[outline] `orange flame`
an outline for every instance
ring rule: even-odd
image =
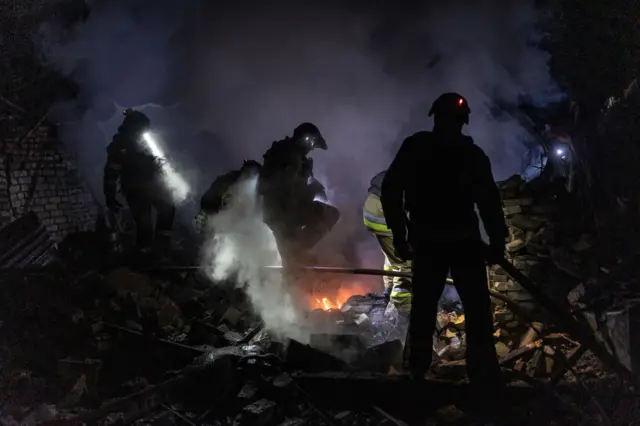
[[[371,291],[368,286],[357,283],[344,285],[337,289],[337,291],[333,291],[331,295],[314,293],[312,300],[312,309],[321,309],[325,311],[336,310],[340,310],[351,296],[356,295],[363,295]]]
[[[316,303],[316,309],[322,309],[326,311],[331,310],[337,310],[341,309],[344,303],[343,301],[337,300],[334,301],[330,300],[326,297],[321,298],[315,297]]]

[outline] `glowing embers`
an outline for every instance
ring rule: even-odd
[[[329,298],[325,297],[320,298],[316,297],[315,299],[317,303],[314,309],[321,309],[326,311],[333,310],[337,310],[341,309],[344,304],[346,300],[342,301],[338,300],[330,300]]]

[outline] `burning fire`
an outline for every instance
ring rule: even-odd
[[[344,304],[345,300],[344,301],[335,299],[337,300],[334,301],[330,300],[326,297],[320,298],[316,297],[315,299],[317,303],[315,309],[319,309],[318,308],[322,309],[326,311],[331,310],[336,310],[341,309]]]
[[[337,291],[333,291],[331,295],[326,292],[315,292],[312,294],[311,309],[321,309],[325,311],[341,309],[349,298],[354,295],[363,295],[370,292],[372,290],[368,286],[358,283],[352,283],[354,284],[343,285],[338,288]]]

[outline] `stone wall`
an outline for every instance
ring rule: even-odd
[[[88,188],[79,175],[74,159],[56,137],[56,126],[44,123],[31,130],[27,129],[17,129],[13,132],[16,136],[3,140],[0,149],[0,226],[3,226],[31,211],[36,213],[53,238],[60,240],[70,233],[92,229],[96,222],[98,209]]]

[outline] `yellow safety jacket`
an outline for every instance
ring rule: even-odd
[[[376,194],[370,193],[365,201],[363,209],[363,215],[364,225],[371,231],[376,234],[392,235],[391,231],[387,226],[380,199]]]

